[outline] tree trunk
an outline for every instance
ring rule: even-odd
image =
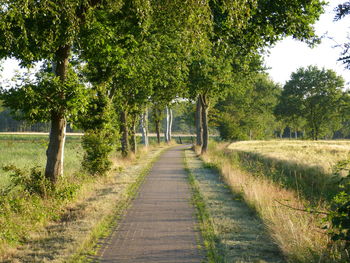
[[[298,139],[298,132],[299,131],[295,130],[295,139]]]
[[[55,185],[60,176],[63,176],[64,147],[65,141],[66,120],[63,113],[65,109],[59,109],[61,110],[51,112],[51,124],[49,140],[49,144],[46,153],[47,159],[45,171],[45,177],[49,179]],[[68,61],[71,47],[68,45],[59,48],[56,53],[56,66],[55,73],[60,79],[63,83],[66,79],[69,60]],[[63,99],[65,98],[65,94],[62,92],[58,95]]]
[[[155,121],[156,132],[157,138],[157,143],[160,144],[160,122],[157,118]]]
[[[168,135],[168,141],[170,142],[172,139],[172,130],[173,116],[173,112],[171,108],[169,108],[169,120]]]
[[[142,113],[141,120],[141,125],[142,139],[142,143],[143,143],[145,147],[147,147],[149,146],[148,129],[148,111],[147,108],[143,114]]]
[[[196,128],[196,145],[198,146],[202,146],[203,138],[202,118],[202,110],[201,103],[199,95],[197,99],[195,120]]]
[[[206,153],[208,148],[209,133],[208,130],[208,114],[209,104],[208,100],[205,95],[200,95],[201,100],[202,114],[202,118],[203,136],[203,140],[202,145],[201,154]]]
[[[47,178],[54,184],[57,182],[59,177],[63,175],[63,163],[65,136],[65,131],[66,123],[65,118],[57,114],[52,113],[51,120],[51,127],[49,139],[49,144],[46,152],[47,158],[45,173],[45,177]]]
[[[137,152],[137,145],[136,128],[136,117],[134,117],[132,121],[131,138],[131,150],[135,155]]]
[[[166,110],[165,108],[166,114],[165,124],[164,135],[164,139],[165,143],[168,143],[169,141],[169,120],[170,118],[169,113],[169,109],[166,105]]]
[[[127,111],[126,110],[122,110],[120,114],[120,118],[121,126],[120,124],[121,130],[121,135],[122,133],[121,142],[121,149],[122,155],[123,157],[127,157],[129,153],[129,148],[128,131],[127,115]]]

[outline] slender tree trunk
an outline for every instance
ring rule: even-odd
[[[290,126],[289,128],[289,139],[293,138],[292,137],[292,131]]]
[[[148,111],[147,108],[143,114],[142,113],[141,120],[141,125],[142,139],[142,143],[143,143],[145,147],[147,147],[149,146],[148,129]]]
[[[136,117],[137,116],[133,117],[132,121],[131,138],[131,150],[135,155],[137,152],[137,145],[136,128]]]
[[[129,153],[129,146],[128,133],[129,135],[128,129],[127,116],[127,112],[126,110],[122,110],[120,114],[120,118],[121,126],[120,124],[121,130],[121,135],[122,133],[121,142],[121,149],[122,155],[123,157],[127,157]]]
[[[168,141],[170,142],[172,139],[172,130],[173,116],[173,112],[171,108],[169,108],[169,120],[168,135]]]
[[[164,133],[164,140],[167,144],[169,141],[169,120],[170,118],[169,113],[169,109],[167,105],[165,110],[166,112],[165,126]]]
[[[196,123],[196,145],[201,147],[202,146],[203,138],[202,118],[202,110],[200,98],[198,95],[196,106],[195,125]]]
[[[64,109],[60,109],[57,111],[51,111],[51,126],[50,131],[49,144],[46,153],[47,159],[45,171],[45,177],[49,179],[54,185],[60,176],[63,176],[63,164],[64,148],[65,140],[66,120],[64,114]],[[67,45],[67,46],[60,47],[56,53],[56,69],[55,73],[60,79],[63,83],[66,79],[68,66],[69,60],[68,62],[71,47]],[[57,95],[64,99],[65,95],[63,92]]]
[[[201,100],[202,112],[202,117],[203,135],[203,139],[201,153],[202,154],[207,152],[208,146],[209,135],[208,126],[208,113],[209,105],[208,100],[205,95],[200,95]]]
[[[155,121],[155,125],[157,138],[157,143],[160,144],[160,122],[157,118]]]
[[[296,128],[295,133],[295,139],[298,139],[298,132]]]

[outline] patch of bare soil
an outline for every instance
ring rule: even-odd
[[[232,192],[230,188],[222,181],[219,174],[212,169],[208,168],[204,168],[203,163],[190,149],[185,152],[188,167],[193,175],[206,205],[206,208],[210,216],[217,241],[217,245],[224,262],[246,263],[255,262],[263,263],[264,262],[274,263],[286,261],[277,245],[274,243],[262,221],[258,218],[255,212],[242,199],[240,194]]]

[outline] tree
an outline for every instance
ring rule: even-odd
[[[207,150],[208,138],[207,117],[210,101],[223,94],[234,87],[235,74],[248,69],[254,59],[262,49],[289,35],[312,44],[318,41],[315,35],[312,25],[323,11],[324,1],[281,0],[275,1],[260,0],[249,4],[243,1],[226,1],[208,1],[199,11],[206,22],[198,23],[201,34],[198,34],[199,43],[205,43],[198,46],[193,53],[189,80],[193,98],[199,96],[202,108],[203,140],[202,153]]]
[[[249,80],[243,80],[241,84],[245,88],[238,88],[233,91],[215,105],[216,113],[214,118],[221,136],[223,139],[230,140],[257,139],[269,138],[273,135],[275,119],[274,116],[273,111],[278,99],[279,94],[281,90],[279,86],[274,83],[264,74],[253,75]]]
[[[300,116],[306,120],[306,126],[310,133],[312,139],[316,140],[327,133],[327,132],[336,130],[340,124],[339,104],[343,94],[342,91],[344,81],[342,77],[336,75],[335,71],[323,69],[319,69],[315,66],[310,66],[306,68],[299,68],[296,72],[292,73],[291,78],[284,86],[281,96],[282,99],[280,103],[285,105],[284,107],[290,110],[284,112],[285,116]]]
[[[67,118],[70,113],[66,105],[74,106],[74,100],[70,101],[67,98],[74,92],[78,92],[82,89],[73,88],[69,83],[69,61],[73,45],[79,41],[78,35],[83,25],[90,22],[93,17],[95,9],[103,7],[102,1],[96,0],[85,1],[85,0],[40,1],[0,0],[0,40],[2,44],[0,48],[0,58],[9,57],[13,57],[19,60],[22,65],[28,65],[38,61],[54,62],[53,70],[56,77],[52,79],[57,89],[54,91],[55,97],[51,97],[52,101],[48,102],[44,100],[42,102],[49,105],[48,109],[44,110],[44,114],[48,114],[51,122],[50,138],[47,152],[47,160],[45,172],[45,176],[55,183],[63,172],[63,154],[65,138],[65,130]],[[15,104],[11,103],[7,103],[8,106],[18,110],[21,109]],[[17,92],[15,96],[26,95],[22,92]],[[35,93],[40,91],[32,87],[31,91]],[[45,89],[53,85],[40,86]],[[108,6],[110,8],[116,6],[116,4]],[[36,94],[33,94],[33,100]],[[22,96],[20,100],[25,99]],[[58,103],[60,107],[56,107]]]
[[[350,14],[350,1],[347,1],[342,4],[338,5],[338,6],[335,10],[336,14],[335,19],[336,21],[340,20],[346,16]],[[349,69],[350,69],[350,43],[344,43],[342,47],[343,47],[343,50],[339,59],[338,60],[343,62],[344,63],[346,68]]]

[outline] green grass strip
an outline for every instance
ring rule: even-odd
[[[207,251],[207,259],[209,263],[219,263],[224,261],[221,255],[217,245],[219,241],[215,233],[212,221],[199,187],[195,176],[192,172],[188,165],[187,160],[186,154],[184,151],[184,159],[185,169],[188,175],[188,180],[192,190],[192,201],[196,208],[197,213],[197,218],[199,222],[199,226],[201,231],[204,245]]]

